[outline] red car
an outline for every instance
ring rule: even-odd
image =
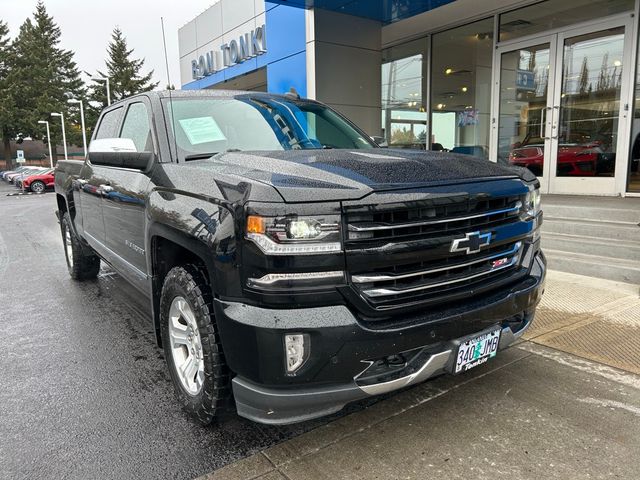
[[[598,144],[593,144],[580,145],[574,144],[562,144],[558,146],[557,174],[561,176],[594,176],[597,172],[597,166],[601,151]],[[509,155],[509,163],[518,166],[526,167],[538,176],[542,174],[543,166],[544,150],[542,145],[531,145],[517,148],[511,151]]]
[[[17,184],[18,187],[24,187],[25,190],[30,190],[35,193],[42,193],[48,188],[54,188],[54,169],[49,169],[45,171],[34,175],[27,176],[21,179],[21,184]]]

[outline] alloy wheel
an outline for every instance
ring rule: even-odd
[[[176,372],[184,389],[191,395],[197,395],[202,388],[204,380],[204,365],[201,339],[194,313],[186,300],[182,296],[178,296],[173,299],[169,312],[169,339],[172,357]]]
[[[71,234],[69,228],[65,226],[64,233],[64,237],[65,251],[67,260],[69,267],[73,268],[73,248]]]

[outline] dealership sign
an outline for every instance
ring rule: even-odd
[[[192,73],[192,79],[199,79],[220,71],[226,68],[243,62],[246,60],[266,53],[266,32],[265,25],[262,26],[240,36],[237,41],[233,39],[229,42],[221,45],[220,51],[211,50],[191,61]]]

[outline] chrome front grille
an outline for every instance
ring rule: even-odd
[[[475,255],[470,259],[466,256],[461,258],[460,261],[422,270],[413,271],[409,273],[356,275],[352,276],[352,280],[367,298],[401,297],[410,294],[422,294],[434,289],[455,287],[475,280],[479,281],[486,277],[497,274],[518,264],[522,249],[522,242],[517,242],[494,253],[483,253]]]
[[[418,202],[397,208],[381,208],[349,214],[347,229],[347,241],[364,243],[390,241],[406,241],[423,237],[428,235],[464,233],[469,231],[483,229],[513,221],[517,221],[522,207],[522,199],[518,196],[487,199],[470,199],[449,203],[435,201],[426,203]]]
[[[461,195],[397,204],[360,205],[344,208],[347,222],[345,245],[351,285],[370,306],[379,311],[427,302],[431,304],[464,297],[498,285],[522,272],[520,263],[524,250],[521,215],[524,198],[520,195],[486,198],[469,195]],[[452,251],[453,241],[463,239],[473,231],[491,239],[488,245],[463,251]]]

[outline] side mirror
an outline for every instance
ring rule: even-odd
[[[387,148],[388,146],[388,144],[385,138],[381,136],[373,136],[369,137],[380,147],[383,148]]]
[[[142,170],[146,169],[155,156],[152,152],[137,152],[134,142],[128,138],[106,138],[93,140],[89,146],[88,159],[92,164],[106,166],[132,168]]]

